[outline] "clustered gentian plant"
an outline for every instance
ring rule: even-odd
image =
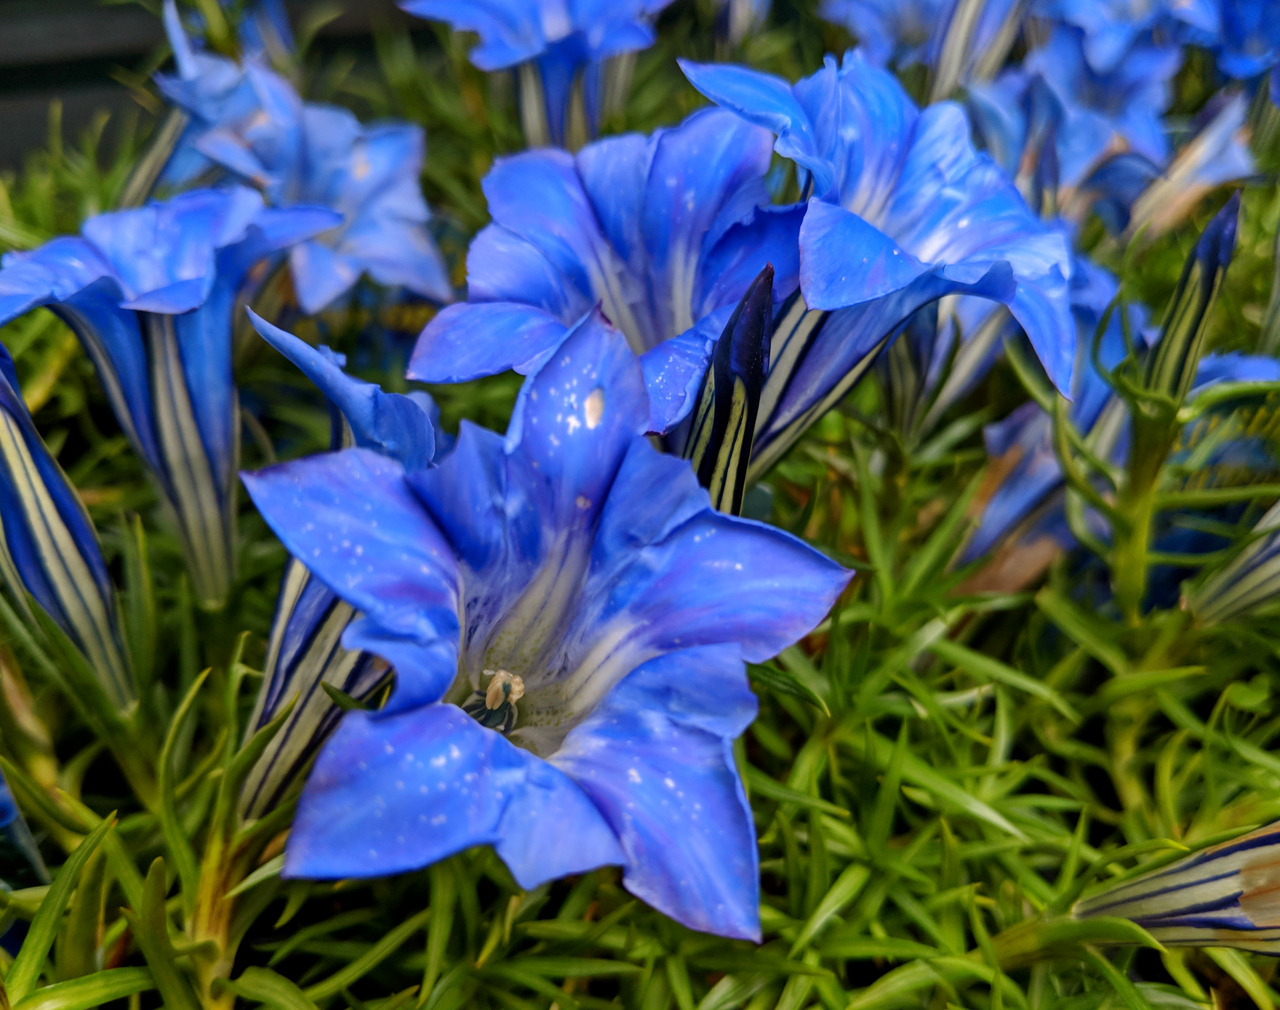
[[[1274,759],[1280,548],[1280,300],[1274,192],[1251,184],[1280,162],[1280,16],[1250,0],[727,0],[398,0],[410,29],[378,29],[379,81],[278,3],[164,3],[173,67],[153,77],[168,117],[72,218],[44,189],[0,188],[0,443],[0,1008],[116,1008],[804,1007],[1226,1005],[1225,991],[1271,1006],[1271,976],[1246,955],[1280,953],[1280,767]]]

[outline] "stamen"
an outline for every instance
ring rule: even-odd
[[[492,678],[484,693],[476,691],[470,700],[461,707],[484,726],[507,734],[514,725],[517,717],[516,702],[523,697],[525,689],[522,678],[503,670],[483,670],[483,674]]]

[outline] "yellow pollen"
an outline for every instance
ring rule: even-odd
[[[523,697],[524,691],[523,679],[504,670],[484,670],[484,674],[492,678],[486,690],[485,697],[486,708],[493,710],[497,709],[505,702],[515,703]]]

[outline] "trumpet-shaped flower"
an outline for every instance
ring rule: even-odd
[[[412,124],[391,122],[364,127],[350,111],[336,106],[303,102],[287,80],[250,58],[244,65],[192,52],[176,20],[169,28],[179,68],[178,78],[156,78],[164,95],[193,118],[175,158],[190,159],[183,151],[187,147],[206,165],[212,165],[260,188],[274,206],[317,205],[341,214],[341,226],[295,245],[290,252],[290,266],[299,304],[308,315],[318,313],[348,293],[363,274],[389,287],[401,287],[437,302],[452,299],[446,264],[427,228],[430,214],[419,184],[426,147],[422,130]]]
[[[976,85],[970,90],[969,107],[983,145],[1012,176],[1025,169],[1028,141],[1035,142],[1048,117],[1051,121],[1050,141],[1059,183],[1070,190],[1079,186],[1107,157],[1125,151],[1135,152],[1159,167],[1169,158],[1169,145],[1162,118],[1170,102],[1172,79],[1183,61],[1179,48],[1136,42],[1125,59],[1107,72],[1096,71],[1085,58],[1081,31],[1063,25],[1054,30],[1044,45],[1029,53],[1020,69],[1008,71],[992,82]]]
[[[39,306],[48,306],[76,332],[95,365],[117,419],[153,477],[164,502],[171,508],[199,599],[212,606],[220,602],[229,586],[234,558],[233,513],[239,422],[231,359],[232,313],[249,270],[272,254],[337,224],[337,216],[321,208],[268,209],[252,189],[193,191],[166,202],[101,215],[86,222],[81,236],[58,238],[33,251],[7,254],[0,265],[0,324]]]
[[[0,347],[0,575],[21,607],[26,607],[28,595],[49,615],[88,662],[112,705],[122,710],[135,696],[133,677],[121,636],[114,593],[93,525],[75,491],[38,434],[19,391],[12,360],[5,348]]]
[[[498,161],[483,183],[493,222],[474,239],[468,255],[468,303],[447,307],[424,330],[410,364],[409,377],[429,382],[463,381],[513,368],[525,374],[546,359],[574,323],[596,304],[643,358],[650,381],[655,431],[664,431],[691,410],[712,347],[741,296],[767,262],[775,267],[774,290],[781,298],[796,287],[797,235],[803,207],[768,207],[764,179],[770,160],[770,134],[720,110],[703,110],[676,127],[649,136],[628,135],[597,141],[573,156],[561,151],[534,151]]]
[[[1258,78],[1269,73],[1271,98],[1276,104],[1280,104],[1280,22],[1273,5],[1264,0],[1217,0],[1219,21],[1212,39],[1219,70],[1229,78],[1243,80]]]
[[[1157,35],[1174,42],[1201,37],[1216,30],[1219,22],[1217,6],[1220,0],[1038,0],[1032,9],[1035,14],[1074,26],[1083,32],[1085,56],[1092,67],[1102,73],[1110,72],[1126,59],[1135,42]]]
[[[166,0],[163,9],[163,20],[174,57],[176,75],[157,74],[155,80],[162,94],[188,117],[161,172],[161,181],[169,186],[186,187],[213,168],[212,163],[194,147],[195,140],[208,130],[227,123],[240,121],[254,113],[258,107],[258,100],[242,66],[234,60],[204,52],[189,40],[173,0]]]
[[[761,661],[805,634],[831,605],[850,575],[801,542],[772,528],[716,513],[685,462],[657,451],[645,437],[650,413],[642,369],[623,338],[593,313],[526,380],[505,438],[464,424],[455,451],[432,469],[410,472],[394,460],[360,448],[286,464],[245,478],[250,494],[288,548],[365,618],[348,630],[343,644],[372,651],[394,666],[397,684],[384,710],[348,712],[320,755],[304,790],[286,853],[286,874],[305,877],[373,876],[421,867],[473,844],[492,844],[522,887],[605,864],[622,864],[628,889],[689,926],[735,936],[759,936],[757,860],[751,821],[730,745],[755,714],[742,660]]]
[[[385,286],[399,286],[438,302],[452,299],[445,262],[426,227],[430,214],[419,185],[425,147],[422,129],[407,123],[388,123],[364,127],[348,109],[302,101],[289,83],[272,71],[250,64],[245,71],[259,102],[259,109],[248,119],[208,130],[195,141],[196,149],[230,172],[262,188],[271,204],[282,207],[306,204],[328,207],[342,215],[342,226],[291,248],[290,265],[299,303],[305,313],[316,314],[348,293],[364,273]]]
[[[793,160],[809,180],[812,194],[800,231],[800,285],[803,298],[788,305],[775,324],[770,371],[763,394],[753,467],[758,474],[855,383],[914,311],[946,295],[972,295],[1006,305],[1023,329],[1055,384],[1070,389],[1075,340],[1068,299],[1069,247],[1063,235],[1041,223],[997,165],[973,148],[965,113],[951,102],[918,109],[893,77],[853,52],[839,66],[829,57],[823,70],[793,86],[773,76],[736,66],[682,64],[691,83],[713,101],[778,134],[775,151]]]
[[[1187,856],[1172,864],[1110,887],[1077,903],[1072,914],[1081,918],[1101,915],[1128,918],[1147,930],[1156,940],[1167,946],[1222,946],[1274,955],[1280,953],[1280,908],[1277,904],[1277,867],[1280,863],[1280,824],[1273,824]]]
[[[582,88],[586,129],[594,135],[598,128],[603,105],[602,65],[609,58],[647,48],[655,41],[650,22],[672,0],[400,0],[400,7],[419,17],[444,21],[457,30],[477,32],[481,43],[470,51],[471,63],[486,72],[517,68],[527,136],[532,146],[563,145],[569,128],[570,106],[575,88]]]
[[[248,775],[241,791],[240,810],[245,817],[259,817],[273,806],[337,723],[340,712],[321,685],[326,684],[361,701],[387,679],[387,665],[369,653],[342,648],[342,636],[356,612],[310,573],[301,561],[291,558],[281,586],[269,641],[264,677],[246,735],[251,735],[266,726],[293,697],[296,703]],[[435,406],[424,393],[386,394],[378,386],[348,376],[342,369],[343,359],[326,348],[316,348],[251,313],[252,321],[263,338],[299,368],[324,394],[335,420],[335,447],[358,446],[389,456],[411,472],[429,467],[436,452]]]

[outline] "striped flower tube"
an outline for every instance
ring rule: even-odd
[[[246,819],[260,817],[274,805],[332,731],[342,714],[323,687],[324,683],[358,700],[368,697],[388,677],[388,665],[370,653],[343,645],[349,627],[359,634],[358,613],[311,574],[301,562],[291,558],[282,583],[269,642],[264,680],[248,728],[249,736],[266,726],[291,699],[297,698],[293,708],[248,776],[240,795],[240,813]],[[264,338],[298,367],[323,393],[334,417],[334,447],[355,446],[369,448],[400,461],[408,470],[429,468],[436,449],[433,403],[423,394],[386,394],[376,385],[351,378],[342,369],[343,359],[326,348],[316,348],[252,314],[253,323]]]
[[[1221,568],[1213,573],[1186,597],[1185,606],[1203,622],[1217,622],[1245,613],[1274,600],[1280,593],[1280,502],[1266,512],[1252,529],[1253,536],[1242,551]]]
[[[0,325],[41,305],[51,308],[76,332],[96,367],[118,421],[146,465],[170,513],[187,556],[197,599],[206,607],[217,607],[224,599],[233,575],[235,552],[233,520],[239,436],[237,396],[232,377],[232,319],[236,302],[250,270],[271,254],[339,223],[337,214],[318,208],[266,209],[260,195],[246,188],[191,191],[168,202],[100,215],[85,223],[81,236],[57,238],[34,251],[8,254],[0,264]]]
[[[1072,913],[1078,917],[1115,916],[1135,921],[1163,944],[1181,946],[1223,946],[1280,956],[1280,821],[1237,838],[1208,848],[1077,903]]]
[[[21,607],[27,608],[29,597],[50,616],[85,657],[113,705],[123,710],[136,697],[133,677],[123,643],[113,590],[95,531],[81,501],[38,434],[19,391],[11,356],[0,346],[0,575]]]

